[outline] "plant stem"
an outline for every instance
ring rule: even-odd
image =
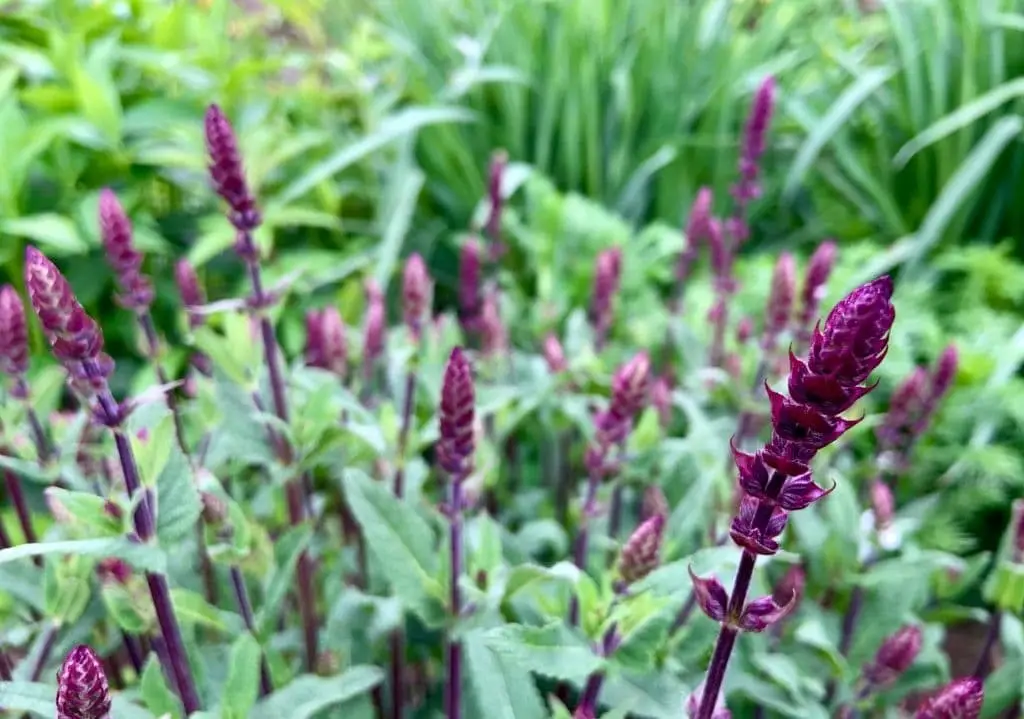
[[[318,633],[313,563],[307,550],[299,555],[297,571],[298,579],[299,610],[302,619],[305,644],[305,662],[308,671],[314,671],[317,658]],[[260,328],[265,360],[270,381],[274,410],[280,420],[287,424],[289,416],[284,377],[279,358],[279,346],[273,324],[265,314],[260,315]],[[250,279],[253,305],[261,311],[271,302],[263,287],[257,247],[250,231],[239,231],[239,240],[243,250],[241,254],[247,266]],[[304,495],[312,482],[306,477],[294,477],[288,480],[285,489],[290,525],[299,527],[306,519],[306,508],[309,498]],[[282,458],[291,461],[291,450],[283,439],[281,443],[288,453]]]
[[[988,629],[986,635],[985,642],[981,651],[974,671],[973,676],[984,681],[992,669],[992,658],[993,651],[999,639],[1002,621],[1002,612],[999,610],[995,610],[991,614],[988,624]]]
[[[449,501],[450,575],[450,607],[452,623],[451,631],[453,632],[462,612],[462,600],[459,582],[463,568],[462,523],[462,477],[452,477],[450,482]],[[447,648],[446,714],[448,719],[461,719],[461,647],[458,640],[449,634]]]
[[[599,470],[591,469],[588,474],[587,486],[574,548],[574,564],[581,570],[585,569],[589,546],[589,525],[591,516],[596,513],[597,493],[601,478]],[[578,598],[573,595],[570,605],[569,623],[575,627],[579,622],[579,605]]]
[[[407,371],[401,425],[398,439],[397,464],[394,480],[394,492],[397,498],[402,499],[404,495],[404,476],[408,439],[411,428],[414,405],[417,375],[415,365]],[[390,672],[391,705],[390,706],[392,719],[402,719],[404,712],[405,690],[405,646],[404,627],[400,626],[393,631],[390,637],[391,663]],[[365,543],[360,541],[360,548],[365,553]]]
[[[4,476],[6,487],[14,508],[26,543],[36,543],[38,539],[33,527],[31,515],[25,498],[20,480],[11,470],[4,470]],[[41,561],[36,561],[37,566],[41,566]]]
[[[45,629],[41,648],[38,656],[32,668],[29,681],[33,682],[37,682],[40,678],[51,655],[56,642],[59,626],[56,621],[51,621]]]
[[[23,398],[23,404],[30,427],[40,463],[45,464],[53,458],[55,451],[43,427],[35,410],[30,403],[28,386],[23,377],[16,379],[16,390],[15,394]]]
[[[256,630],[253,612],[243,574],[237,565],[231,565],[230,574],[238,606],[247,630],[255,637]],[[265,655],[261,650],[260,661],[260,690],[261,696],[266,696],[273,692],[273,688]]]
[[[616,481],[613,488],[609,512],[609,521],[608,528],[609,536],[613,539],[617,538],[621,529],[623,506],[623,500],[624,488],[621,481]],[[609,552],[609,567],[614,563],[617,554],[614,550]]]
[[[596,712],[605,674],[602,669],[591,674],[588,678],[580,698],[576,714],[580,716],[596,716]],[[600,651],[602,657],[609,657],[618,646],[619,640],[616,624],[612,624],[604,634]]]
[[[730,657],[738,635],[738,630],[733,624],[742,614],[756,563],[757,556],[744,548],[731,592],[725,620],[722,624],[711,661],[709,666],[699,709],[695,719],[711,719],[722,685]],[[774,503],[770,501],[761,501],[752,520],[752,528],[756,531],[763,531],[771,517]],[[765,489],[765,495],[771,500],[776,499],[784,484],[786,476],[778,472],[774,472]]]
[[[125,484],[130,500],[140,499],[133,518],[136,532],[143,543],[151,541],[155,535],[155,523],[148,492],[142,489],[138,469],[130,443],[122,428],[123,415],[95,361],[87,359],[83,364],[86,375],[94,380],[103,380],[97,391],[97,398],[103,421],[113,434],[122,468]],[[190,714],[201,709],[180,628],[174,611],[166,576],[162,574],[147,572],[146,578],[163,639],[167,646],[169,661],[186,713]]]
[[[121,633],[123,643],[133,669],[138,677],[141,677],[144,665],[143,653],[136,639],[122,630]]]

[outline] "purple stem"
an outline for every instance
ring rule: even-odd
[[[148,572],[146,578],[163,639],[166,644],[169,663],[182,701],[187,714],[199,711],[201,707],[180,628],[174,611],[166,575]],[[86,360],[83,365],[86,375],[95,380],[102,380],[102,385],[98,388],[97,396],[104,423],[113,433],[129,498],[132,502],[141,491],[141,483],[135,458],[129,441],[122,428],[123,415],[94,360]],[[155,523],[148,492],[143,491],[133,519],[139,539],[144,543],[151,541],[155,534]]]
[[[392,719],[402,719],[404,712],[405,688],[405,640],[403,628],[399,627],[392,632],[390,639],[391,657],[390,678],[391,700],[390,706]],[[397,467],[394,480],[394,493],[400,500],[404,495],[404,472],[409,434],[411,427],[416,385],[416,371],[413,367],[407,372],[406,379],[402,418],[398,440]],[[364,547],[365,543],[361,541],[359,546]]]
[[[317,623],[313,565],[308,551],[303,551],[299,557],[297,570],[298,580],[299,609],[303,625],[306,667],[308,671],[314,671],[317,659],[318,629]],[[259,320],[265,360],[269,376],[275,413],[282,422],[288,423],[289,415],[284,379],[278,351],[279,346],[274,328],[268,316],[262,315]],[[267,307],[270,299],[263,288],[258,251],[249,231],[239,231],[239,237],[250,278],[253,303],[258,308]],[[306,507],[310,498],[305,495],[312,481],[304,477],[294,477],[286,483],[286,496],[290,525],[300,526],[306,519]]]
[[[0,650],[0,681],[12,681],[12,666],[9,659],[4,651]],[[0,705],[0,709],[3,709],[2,705]]]
[[[585,569],[589,546],[589,525],[591,516],[596,513],[597,499],[597,493],[601,479],[600,473],[593,469],[589,471],[587,487],[574,548],[574,564],[581,570]],[[577,596],[573,596],[570,604],[569,623],[575,627],[579,622],[579,604]]]
[[[141,677],[144,665],[144,654],[138,643],[137,639],[122,630],[121,633],[123,643],[133,669],[138,677]]]
[[[450,561],[450,608],[453,625],[462,616],[462,600],[459,582],[463,569],[462,518],[462,477],[452,477],[450,482],[449,499]],[[461,647],[458,641],[449,634],[447,651],[446,719],[461,719]]]
[[[592,673],[588,678],[581,695],[576,714],[582,716],[596,716],[598,701],[602,687],[605,674],[603,670]],[[601,657],[608,657],[614,652],[618,645],[619,641],[616,624],[613,624],[604,634],[600,651]]]
[[[4,476],[7,490],[15,510],[26,543],[36,543],[38,539],[32,524],[31,515],[26,502],[20,480],[11,470],[4,470]],[[37,561],[37,566],[41,566],[41,561]],[[36,560],[42,560],[36,556]]]
[[[992,669],[993,651],[999,639],[1001,630],[1002,616],[1002,612],[998,610],[994,610],[991,614],[988,624],[988,629],[986,635],[985,642],[981,651],[974,671],[973,676],[984,681]]]
[[[17,379],[17,394],[25,398],[24,405],[40,463],[44,464],[54,457],[55,451],[43,427],[35,410],[30,404],[28,387],[23,377]]]
[[[730,657],[738,635],[738,629],[732,625],[732,621],[741,616],[749,589],[757,558],[755,554],[744,549],[730,596],[726,619],[722,624],[711,661],[709,666],[699,709],[695,719],[711,719],[723,682]],[[763,531],[771,517],[774,501],[761,501],[757,509],[751,524],[755,531]],[[769,500],[774,500],[778,495],[787,477],[779,472],[774,472],[765,489],[765,494]]]
[[[30,682],[36,682],[39,680],[52,652],[56,642],[58,630],[57,622],[53,622],[48,625],[44,631],[42,646],[39,654],[30,674]]]
[[[0,515],[0,549],[7,549],[13,546],[2,517]]]
[[[255,637],[256,631],[253,612],[243,574],[237,565],[231,565],[230,574],[237,602],[247,630]],[[265,655],[261,650],[260,661],[260,694],[265,697],[272,692],[273,688]]]

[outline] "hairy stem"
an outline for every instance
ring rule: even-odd
[[[297,569],[298,581],[299,609],[303,625],[306,669],[312,672],[315,668],[317,657],[318,632],[313,562],[307,550],[299,556]],[[260,329],[265,359],[271,386],[272,397],[275,413],[282,422],[288,423],[289,419],[285,382],[279,355],[279,346],[273,324],[264,313],[260,318]],[[239,239],[243,249],[242,254],[248,269],[254,306],[262,311],[271,301],[263,287],[258,251],[250,231],[239,232]],[[299,527],[306,519],[306,509],[309,497],[305,495],[312,481],[304,477],[294,477],[288,480],[285,490],[290,524]],[[289,447],[286,459],[291,460],[291,451]]]
[[[253,612],[243,574],[237,564],[230,567],[230,575],[238,606],[247,630],[255,637],[256,630]],[[272,692],[273,688],[265,655],[261,651],[260,662],[260,690],[261,696],[267,696]]]
[[[148,492],[142,489],[137,464],[129,441],[122,428],[123,414],[94,360],[87,360],[83,364],[87,376],[102,383],[97,392],[97,398],[104,425],[113,433],[129,498],[132,502],[139,496],[138,506],[133,517],[136,533],[143,543],[151,541],[155,535],[155,523]],[[191,714],[201,708],[180,628],[174,611],[166,576],[148,571],[146,577],[161,633],[167,648],[168,660],[186,713]]]
[[[452,624],[452,631],[462,612],[462,599],[459,584],[463,568],[462,524],[462,477],[451,477],[449,492],[449,525],[451,578],[450,583],[450,609]],[[446,662],[447,666],[446,705],[446,715],[448,719],[461,719],[461,646],[453,636],[449,635],[447,642]]]

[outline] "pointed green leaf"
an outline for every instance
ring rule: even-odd
[[[179,716],[179,702],[167,685],[162,669],[155,655],[151,655],[145,666],[141,679],[141,698],[147,709],[157,716],[169,715],[173,717]]]
[[[604,665],[604,660],[595,654],[590,645],[581,637],[574,633],[561,621],[540,627],[510,624],[487,631],[485,635],[486,644],[491,650],[508,659],[525,670],[547,677],[569,681],[581,682]]]
[[[280,719],[284,717],[291,719],[308,719],[324,709],[352,700],[369,691],[383,680],[383,674],[379,668],[367,666],[356,666],[349,669],[339,676],[329,677],[319,677],[311,675],[302,675],[257,704],[249,715],[249,719]]]
[[[224,692],[221,698],[222,719],[247,719],[250,711],[258,699],[261,650],[259,645],[249,632],[244,632],[233,644],[231,650],[228,676],[224,686]]]
[[[187,537],[194,535],[202,508],[202,502],[194,480],[192,467],[172,436],[167,439],[171,447],[167,460],[157,480],[157,534],[159,542],[165,547],[172,547]]]
[[[473,631],[465,635],[463,647],[467,677],[473,692],[479,716],[486,716],[490,719],[542,719],[545,715],[543,702],[529,673],[513,662],[509,657],[496,654],[489,648],[481,631]]]
[[[166,555],[158,548],[151,545],[137,544],[124,539],[88,539],[86,540],[72,540],[26,544],[0,550],[0,564],[26,559],[35,556],[44,556],[57,554],[72,554],[97,557],[116,557],[124,560],[136,568],[145,571],[166,572]]]

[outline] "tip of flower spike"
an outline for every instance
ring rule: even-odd
[[[24,375],[28,367],[28,352],[27,327],[24,308],[21,297],[11,284],[5,284],[0,290],[0,371],[12,376],[18,377]]]
[[[872,664],[865,668],[865,677],[875,685],[882,686],[890,684],[907,671],[920,653],[923,637],[920,627],[913,625],[907,625],[885,639],[878,651]]]
[[[106,719],[111,709],[111,700],[108,683],[100,659],[89,646],[80,645],[72,649],[66,657],[57,676],[57,690],[56,701],[57,719]]]
[[[471,364],[461,347],[455,347],[451,353],[443,376],[439,417],[440,429],[440,438],[437,451],[439,464],[447,471],[454,481],[463,481],[471,470],[475,441],[474,427],[475,413],[475,398]]]
[[[622,549],[619,568],[622,579],[628,585],[639,581],[645,577],[658,566],[660,559],[660,553],[666,518],[664,514],[659,513],[653,515],[642,523],[628,540]]]
[[[968,677],[955,680],[942,689],[919,709],[915,715],[915,719],[979,719],[984,699],[984,685],[980,679],[973,677]]]

